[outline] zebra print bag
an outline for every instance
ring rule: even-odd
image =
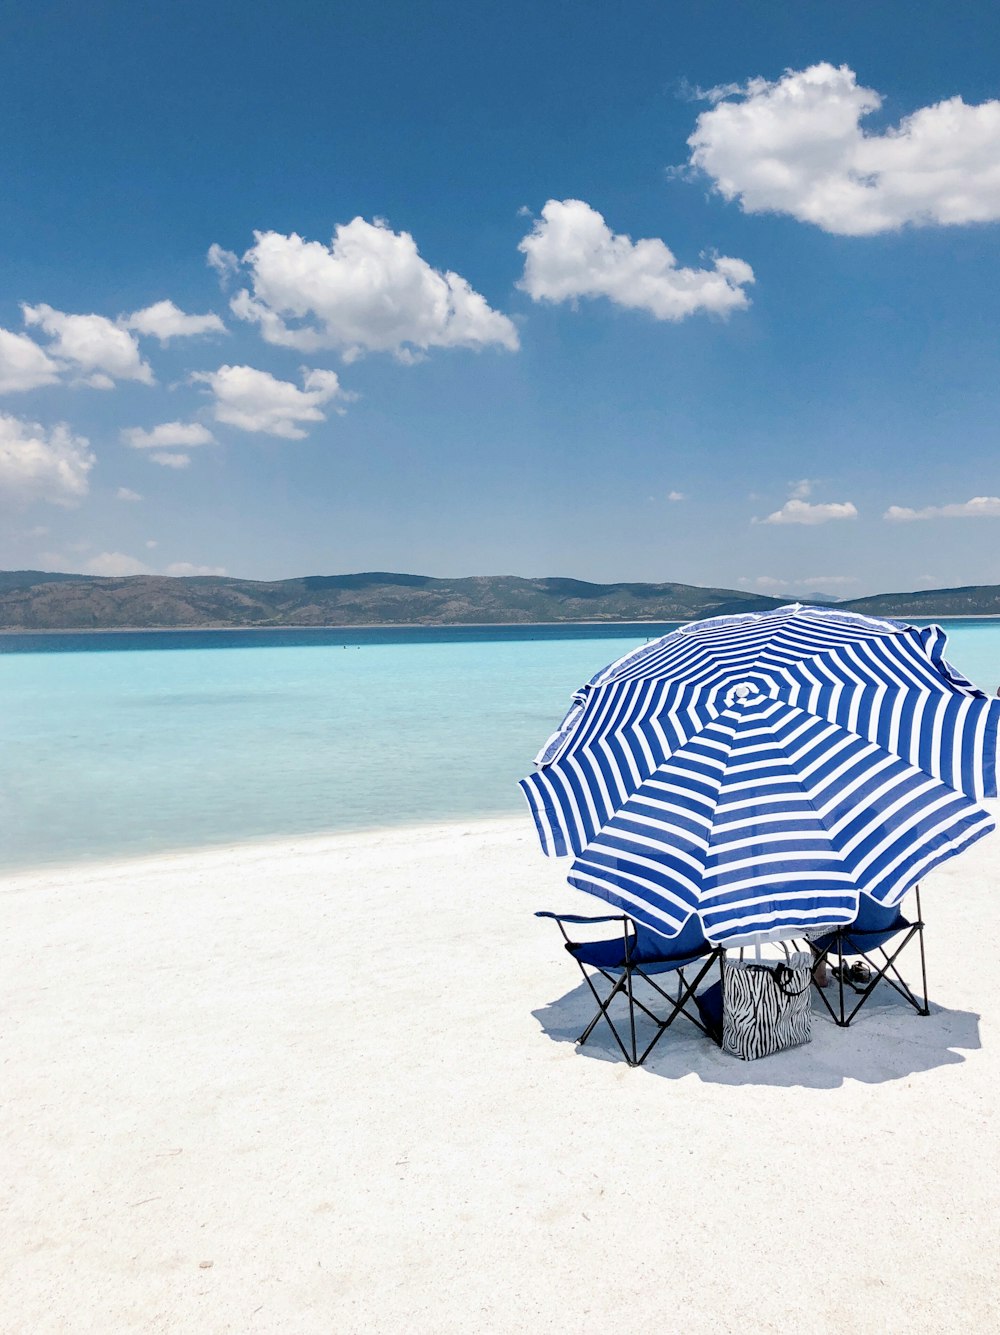
[[[812,958],[808,951],[790,951],[784,945],[786,959],[777,961],[726,959],[723,974],[723,1050],[746,1061],[811,1041],[811,992]]]

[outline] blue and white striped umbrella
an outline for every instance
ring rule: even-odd
[[[668,939],[678,935],[693,913],[699,915],[709,942],[731,945],[850,923],[856,917],[860,892],[891,906],[932,867],[955,854],[995,827],[979,801],[996,794],[999,705],[944,661],[945,632],[828,609],[793,605],[772,612],[715,618],[682,627],[611,664],[578,691],[566,719],[536,758],[537,771],[522,782],[546,854],[574,856],[568,882],[607,900]]]

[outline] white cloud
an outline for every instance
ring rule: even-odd
[[[852,502],[812,504],[800,499],[792,498],[785,505],[762,520],[756,519],[752,522],[766,524],[788,524],[815,525],[837,520],[856,518],[859,513]]]
[[[81,573],[110,577],[120,577],[150,574],[154,573],[147,565],[135,558],[119,552],[105,552],[91,558],[83,564]]]
[[[150,539],[146,541],[145,546],[149,549],[155,549],[158,545],[158,541]]]
[[[88,475],[96,461],[86,438],[73,436],[64,423],[47,432],[41,425],[0,413],[0,494],[22,503],[39,500],[66,506],[78,503],[88,492]]]
[[[208,385],[215,397],[213,410],[216,420],[248,432],[260,432],[288,439],[303,439],[307,433],[299,426],[299,422],[320,422],[326,419],[321,407],[334,399],[348,397],[341,389],[337,375],[333,371],[303,369],[303,390],[290,382],[279,380],[267,372],[247,366],[224,365],[213,373],[195,373],[191,379]]]
[[[107,318],[96,314],[76,315],[63,313],[43,304],[37,306],[21,305],[26,324],[40,327],[52,340],[48,350],[54,357],[78,370],[82,381],[96,388],[111,389],[115,380],[132,380],[147,384],[154,383],[151,368],[141,357],[137,341],[132,334]]]
[[[159,573],[140,559],[124,553],[113,551],[101,553],[87,560],[80,568],[80,573],[111,577],[124,577],[140,575],[155,575]],[[227,570],[223,567],[198,565],[187,562],[176,562],[168,565],[163,573],[170,577],[207,576],[227,576]],[[146,549],[154,549],[158,545],[154,540],[145,542]],[[57,564],[67,564],[60,558],[56,558]]]
[[[421,257],[411,234],[393,232],[384,222],[358,218],[337,228],[331,245],[275,232],[255,232],[255,243],[242,258],[251,270],[252,294],[244,288],[232,299],[231,308],[240,319],[258,323],[265,341],[306,351],[338,347],[348,360],[365,351],[387,351],[406,361],[433,347],[483,347],[495,344],[515,351],[520,344],[512,321],[496,311],[458,273],[436,271]]]
[[[139,502],[143,500],[142,495],[131,489],[120,485],[115,494],[117,500],[125,502]]]
[[[0,329],[0,393],[25,391],[54,383],[58,380],[60,367],[29,336]]]
[[[122,440],[131,447],[137,449],[167,449],[178,447],[186,449],[213,443],[215,438],[206,427],[198,423],[185,423],[175,421],[160,424],[148,431],[141,428],[124,428],[121,433]]]
[[[822,591],[831,587],[841,587],[859,583],[858,577],[842,575],[820,575],[797,579],[781,579],[765,575],[752,578],[742,577],[738,581],[741,585],[754,587],[763,590],[809,589],[816,591]]]
[[[239,257],[231,251],[225,249],[216,243],[211,243],[206,256],[206,263],[218,273],[223,287],[227,286],[228,282],[239,270]]]
[[[743,287],[755,281],[752,269],[743,260],[716,256],[710,269],[680,268],[666,244],[658,238],[633,241],[626,235],[612,233],[601,214],[582,201],[570,199],[561,201],[548,200],[532,231],[518,246],[526,257],[523,277],[517,284],[536,301],[559,302],[604,297],[621,306],[646,311],[659,320],[680,320],[701,310],[723,314],[750,304]]]
[[[963,503],[953,503],[940,506],[929,506],[918,509],[896,506],[890,506],[882,517],[887,520],[899,522],[945,518],[993,518],[1000,517],[1000,497],[990,496],[980,496]]]
[[[755,77],[739,88],[718,89],[711,97],[716,105],[699,116],[689,142],[692,166],[705,172],[726,200],[738,199],[745,213],[784,213],[838,235],[869,235],[898,229],[905,225],[950,225],[1000,220],[1000,100],[969,106],[958,96],[920,109],[881,133],[866,134],[860,122],[883,105],[878,92],[859,86],[852,69],[824,63],[786,73],[775,82]]]
[[[174,338],[226,332],[225,326],[219,316],[213,313],[201,315],[187,315],[170,300],[162,300],[126,317],[123,323],[128,328],[142,335],[154,336],[163,344]]]
[[[739,577],[738,582],[741,586],[752,587],[763,590],[773,590],[786,587],[787,581],[780,580],[766,575],[751,578],[744,576]]]
[[[807,499],[811,494],[815,483],[809,479],[801,479],[797,481],[793,481],[788,484],[790,498],[795,499]]]
[[[167,566],[164,573],[168,576],[175,577],[198,576],[227,576],[227,570],[223,567],[202,566],[184,562],[176,562]]]
[[[121,439],[132,448],[152,451],[148,456],[151,461],[163,466],[179,469],[189,467],[191,460],[187,452],[176,452],[215,442],[215,438],[206,427],[198,423],[184,423],[175,421],[160,424],[148,431],[141,428],[128,428],[121,431]]]
[[[680,491],[672,490],[667,495],[667,500],[670,502],[680,502],[686,500],[686,495]]]

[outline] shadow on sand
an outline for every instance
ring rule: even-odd
[[[965,1061],[963,1051],[980,1049],[979,1014],[945,1009],[930,1002],[930,1016],[921,1017],[881,983],[849,1028],[838,1027],[818,1004],[814,1005],[811,1043],[747,1063],[724,1053],[681,1015],[660,1039],[641,1070],[669,1080],[693,1074],[706,1082],[732,1086],[761,1085],[780,1087],[835,1088],[847,1080],[875,1084],[907,1078],[918,1073]],[[545,1034],[554,1041],[573,1045],[594,1014],[594,1000],[582,982],[570,992],[533,1013]],[[588,1059],[625,1063],[605,1022],[601,1021],[579,1052]],[[623,1002],[621,1012],[612,1012],[620,1032],[627,1032],[627,1009]],[[640,1049],[654,1032],[647,1020],[642,1030],[637,1022]]]

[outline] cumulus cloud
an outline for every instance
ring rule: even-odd
[[[918,509],[896,506],[890,506],[882,516],[886,520],[898,522],[936,519],[991,518],[1000,517],[1000,497],[990,496],[979,496],[962,503],[953,503],[940,506],[929,506]]]
[[[172,577],[201,576],[227,576],[227,568],[191,564],[187,562],[175,562],[166,567],[165,574]]]
[[[51,384],[58,380],[60,368],[29,336],[0,329],[0,393],[21,392]]]
[[[121,486],[117,489],[115,496],[117,500],[125,502],[140,502],[144,499],[141,494],[127,487]]]
[[[211,313],[200,315],[190,315],[183,312],[170,300],[162,300],[126,317],[123,321],[125,327],[143,335],[156,337],[162,345],[175,338],[226,332],[224,324],[218,315]]]
[[[215,438],[209,429],[198,423],[185,423],[174,421],[157,425],[150,430],[139,428],[122,429],[121,437],[126,444],[135,449],[160,449],[177,447],[190,448],[213,443]]]
[[[750,304],[744,287],[755,280],[751,267],[742,260],[717,256],[709,269],[678,268],[675,256],[660,238],[633,240],[625,234],[613,234],[601,214],[581,200],[548,200],[533,228],[518,247],[526,255],[524,273],[518,284],[535,301],[561,302],[603,297],[622,307],[646,311],[659,320],[677,321],[702,310],[722,315]]]
[[[223,287],[227,285],[229,281],[238,271],[240,260],[234,252],[225,249],[216,243],[211,243],[206,256],[206,263],[217,272]]]
[[[821,503],[813,504],[797,498],[791,498],[781,508],[761,520],[756,519],[752,522],[772,525],[783,524],[816,525],[836,520],[857,518],[858,512],[852,502],[836,503]]]
[[[38,500],[65,506],[75,505],[88,493],[88,474],[96,462],[86,438],[74,436],[64,423],[47,432],[41,425],[0,413],[0,494],[22,504]]]
[[[77,315],[60,312],[45,304],[34,306],[24,304],[22,308],[25,324],[39,327],[51,340],[48,351],[55,358],[78,372],[81,380],[95,388],[110,389],[116,380],[131,380],[146,384],[153,384],[153,375],[150,367],[141,357],[137,341],[132,334],[111,320],[97,314]]]
[[[178,469],[187,468],[190,464],[191,460],[188,454],[176,452],[152,452],[149,457],[152,461],[162,466]]]
[[[248,432],[260,432],[287,439],[303,439],[307,434],[298,423],[325,421],[322,406],[335,399],[348,397],[341,389],[337,375],[332,371],[303,369],[303,388],[276,378],[269,373],[252,367],[224,365],[213,373],[194,373],[192,380],[206,384],[214,395],[213,412],[216,420]]]
[[[722,88],[709,95],[714,105],[699,116],[689,141],[691,166],[706,173],[726,200],[737,199],[746,213],[784,213],[837,235],[870,235],[912,225],[951,225],[1000,220],[1000,100],[968,106],[959,95],[920,109],[881,133],[865,133],[861,121],[881,107],[883,98],[874,90],[859,86],[853,70],[824,63],[786,73],[774,83],[758,77],[737,88]]]
[[[667,500],[670,502],[680,502],[686,500],[686,495],[680,491],[672,490],[667,495]]]
[[[519,345],[516,329],[507,317],[493,309],[458,273],[435,270],[421,257],[411,234],[393,232],[381,219],[371,223],[360,217],[337,227],[331,245],[275,232],[255,232],[255,242],[242,259],[250,269],[252,290],[243,289],[231,300],[232,311],[241,319],[257,323],[266,342],[307,351],[323,348],[339,348],[348,361],[366,351],[390,352],[406,362],[433,347],[483,347],[495,344],[515,351]]]
[[[120,552],[103,552],[89,559],[84,563],[81,573],[110,577],[123,577],[139,575],[146,575],[154,573],[150,568],[136,558]]]

